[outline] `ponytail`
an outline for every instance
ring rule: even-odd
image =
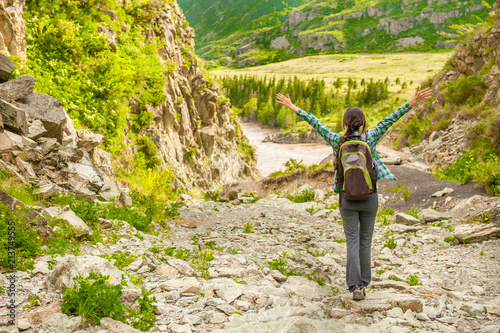
[[[346,131],[339,141],[337,145],[336,155],[335,170],[338,170],[341,156],[339,156],[341,146],[351,137],[354,132],[359,131],[363,134],[366,130],[366,122],[364,114],[362,110],[356,107],[350,107],[345,113],[343,117],[343,122],[342,124]]]

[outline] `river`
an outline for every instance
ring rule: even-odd
[[[244,135],[248,138],[251,144],[256,147],[257,155],[257,166],[263,177],[267,176],[272,173],[279,170],[284,170],[283,164],[291,158],[298,161],[302,160],[305,165],[318,164],[333,151],[330,145],[320,143],[298,144],[280,144],[268,142],[265,143],[261,141],[268,135],[280,132],[280,129],[262,128],[258,123],[243,123],[242,121],[241,125]]]

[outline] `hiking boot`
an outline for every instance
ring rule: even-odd
[[[366,297],[365,296],[364,288],[362,288],[356,287],[353,292],[353,300],[362,300]]]

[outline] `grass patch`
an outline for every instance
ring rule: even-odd
[[[320,286],[324,286],[326,283],[326,278],[320,277],[315,276],[316,272],[314,271],[308,273],[304,273],[300,272],[298,267],[291,267],[286,259],[286,255],[281,256],[283,257],[273,259],[267,262],[268,267],[272,270],[277,270],[281,273],[286,276],[303,276],[314,282],[318,283]]]
[[[409,276],[406,281],[410,286],[423,285],[419,280],[417,275],[409,275]]]
[[[383,247],[386,247],[392,250],[396,249],[397,243],[394,237],[393,237],[389,239],[385,242],[385,243]]]
[[[249,222],[245,223],[245,224],[243,228],[243,233],[248,233],[246,234],[253,233],[254,233],[254,228],[253,223]]]
[[[418,215],[421,211],[421,209],[417,208],[414,206],[405,214],[412,216],[417,219],[419,219],[419,216]]]
[[[406,201],[410,199],[411,195],[413,192],[407,187],[403,184],[399,184],[399,185],[390,188],[384,189],[387,191],[393,192],[399,194],[402,199]]]
[[[15,270],[27,271],[34,269],[34,259],[38,256],[42,254],[42,240],[38,235],[35,229],[29,225],[28,221],[31,221],[29,209],[23,209],[17,206],[17,212],[13,212],[10,208],[0,203],[0,266],[10,271]],[[9,261],[9,250],[13,247],[15,250],[15,261]],[[13,240],[8,236],[13,235]]]
[[[301,191],[294,195],[288,193],[284,195],[286,198],[295,203],[302,203],[314,201],[314,197],[315,197],[313,189],[305,189]]]
[[[155,297],[149,297],[153,293],[142,290],[142,296],[138,300],[140,305],[139,309],[134,309],[126,307],[119,299],[122,293],[122,290],[127,284],[123,278],[120,284],[114,285],[109,284],[113,279],[109,276],[105,276],[91,272],[88,277],[84,278],[78,275],[72,279],[76,282],[74,287],[67,288],[63,295],[63,301],[62,312],[71,315],[81,316],[97,325],[99,324],[102,318],[107,317],[120,321],[142,331],[148,331],[155,326],[156,312],[157,310]]]
[[[36,193],[37,189],[36,187],[31,185],[27,185],[23,183],[16,177],[9,172],[11,171],[1,168],[0,169],[0,189],[9,195],[19,200],[23,203],[27,205],[32,206],[41,205],[42,197]]]

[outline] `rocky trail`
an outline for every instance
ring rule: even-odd
[[[128,306],[137,307],[141,287],[153,293],[157,301],[155,328],[157,332],[385,332],[480,332],[497,333],[500,328],[500,231],[499,224],[500,198],[474,194],[469,188],[461,199],[458,191],[449,195],[455,203],[452,209],[435,202],[435,209],[418,210],[418,219],[404,213],[403,209],[386,210],[377,218],[372,250],[372,282],[365,300],[354,302],[345,285],[345,258],[346,248],[336,195],[305,185],[288,198],[308,193],[317,200],[303,203],[295,203],[279,194],[271,194],[261,199],[254,194],[240,193],[238,199],[228,202],[188,199],[180,210],[180,217],[170,222],[170,232],[153,235],[144,234],[122,221],[102,221],[110,236],[95,245],[84,243],[81,256],[43,257],[37,259],[33,272],[17,272],[19,321],[18,330],[30,332],[140,332],[134,328],[108,318],[102,320],[99,326],[90,325],[80,317],[71,318],[61,312],[61,291],[74,284],[72,277],[97,272],[113,277],[111,284],[119,283],[121,275],[128,273],[126,280],[139,282],[124,289],[121,300]],[[110,257],[117,253],[133,255],[133,262],[118,270],[116,260]],[[380,195],[384,203],[380,210],[394,204],[389,196]],[[33,297],[39,297],[35,305],[23,308]],[[7,314],[7,308],[3,305],[0,309],[2,317]],[[0,332],[12,332],[11,328],[0,328]]]

